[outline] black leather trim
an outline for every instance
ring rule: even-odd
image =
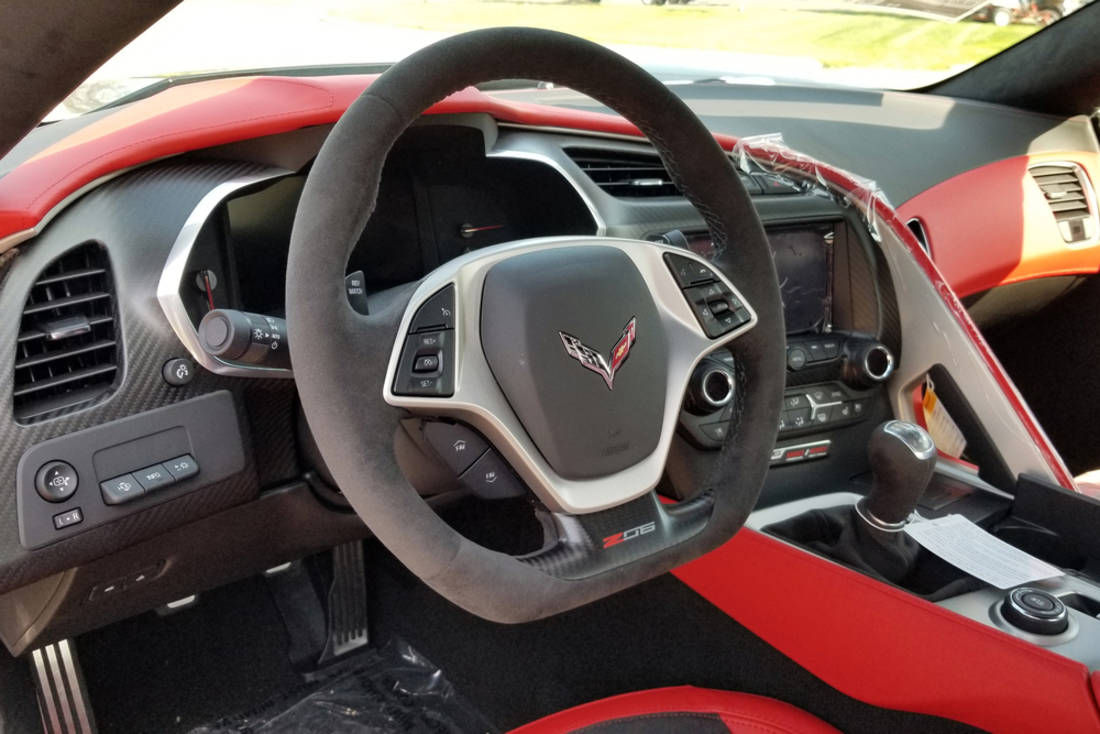
[[[621,718],[598,723],[574,730],[573,734],[667,734],[671,731],[691,732],[695,734],[729,734],[730,730],[716,714],[689,712],[662,712]]]

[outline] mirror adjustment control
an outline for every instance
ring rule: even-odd
[[[35,487],[39,495],[48,502],[63,502],[76,492],[79,480],[76,470],[69,463],[62,461],[50,461],[43,465],[35,475]]]
[[[53,524],[56,530],[60,530],[70,526],[80,524],[83,520],[83,514],[80,508],[79,507],[53,516]]]

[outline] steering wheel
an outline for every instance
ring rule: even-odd
[[[661,574],[726,542],[743,524],[758,497],[774,446],[785,376],[783,314],[774,265],[760,220],[728,157],[689,108],[643,69],[601,46],[568,35],[535,29],[499,28],[456,35],[415,53],[387,70],[349,107],[328,136],[305,182],[291,236],[286,299],[291,357],[303,410],[328,468],[350,503],[376,537],[419,578],[458,606],[487,619],[512,623],[539,619],[589,602]],[[350,307],[343,289],[348,258],[375,206],[384,159],[396,140],[428,107],[468,85],[509,78],[539,79],[563,85],[602,101],[632,122],[652,141],[676,184],[704,217],[719,255],[711,262],[665,244],[590,236],[528,240],[477,250],[440,266],[383,311],[361,316]],[[549,511],[547,541],[538,552],[514,557],[472,542],[445,523],[410,485],[395,456],[395,433],[409,416],[458,419],[477,428]],[[706,486],[690,500],[664,505],[654,490],[662,477],[689,377],[703,356],[723,345],[735,355],[737,404],[724,445],[715,455]]]

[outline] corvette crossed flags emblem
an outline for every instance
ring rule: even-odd
[[[636,317],[632,317],[623,330],[622,334],[610,352],[610,358],[606,359],[602,354],[583,343],[580,339],[564,332],[558,331],[566,352],[578,361],[586,368],[599,374],[604,380],[609,390],[613,389],[613,382],[616,373],[628,357],[632,346],[636,339]]]

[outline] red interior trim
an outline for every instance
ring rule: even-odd
[[[873,705],[945,717],[995,732],[1100,732],[1100,722],[1086,666],[939,607],[899,589],[871,579],[765,535],[746,529],[715,551],[678,569],[674,574],[711,602],[833,687]]]
[[[377,76],[354,75],[310,78],[260,77],[218,80],[182,85],[129,105],[56,143],[0,178],[0,239],[32,228],[68,196],[102,176],[149,161],[195,150],[334,122]],[[426,111],[430,114],[488,113],[500,121],[537,126],[571,128],[637,136],[639,129],[619,116],[509,101],[468,88],[454,94]],[[728,149],[733,146],[733,138],[718,137]]]
[[[689,713],[706,713],[718,715],[732,732],[763,734],[771,732],[796,732],[800,734],[839,734],[838,730],[804,711],[774,699],[749,694],[681,686],[629,693],[589,703],[557,713],[513,730],[512,734],[561,734],[605,722],[658,713],[684,712]]]
[[[935,262],[954,290],[963,297],[997,286],[1038,278],[1061,275],[1093,274],[1100,270],[1100,242],[1091,246],[1069,248],[1061,236],[1051,210],[1038,186],[1027,172],[1030,165],[1068,160],[1081,166],[1095,186],[1100,172],[1100,154],[1076,150],[1068,153],[1028,155],[1003,160],[962,173],[930,188],[905,203],[897,210],[902,219],[919,218],[924,226]]]

